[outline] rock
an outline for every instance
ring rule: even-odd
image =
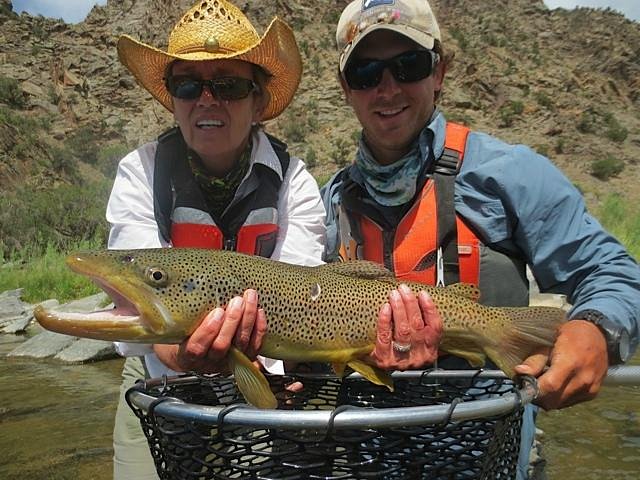
[[[7,355],[15,357],[48,358],[52,357],[63,362],[74,363],[83,363],[118,357],[112,343],[64,335],[44,330],[36,323],[38,332]],[[109,296],[102,292],[97,294],[67,303],[60,308],[66,311],[79,312],[88,312],[103,308]],[[13,329],[17,331],[24,331],[33,318],[33,305],[21,303],[22,314],[13,316],[16,318],[7,317],[6,328]],[[9,304],[8,299],[14,299],[14,312],[19,310],[15,304],[15,298],[21,294],[21,290],[17,291],[6,292],[0,296],[0,306],[4,300]],[[60,304],[57,300],[48,300],[38,304],[48,308],[54,308]]]
[[[85,363],[91,361],[97,361],[119,357],[112,342],[100,341],[80,338],[69,346],[54,356],[55,359],[70,363]]]
[[[33,319],[33,315],[29,314],[19,316],[6,318],[4,322],[4,326],[0,330],[2,333],[11,334],[15,334],[24,332]]]
[[[45,331],[29,339],[8,354],[11,357],[22,357],[43,358],[52,357],[68,347],[78,339],[76,337],[60,334],[48,331]]]
[[[31,306],[21,300],[23,289],[17,289],[0,293],[0,332],[9,333],[15,333],[24,330],[32,318],[31,311]],[[24,324],[24,327],[20,327]]]
[[[45,97],[45,91],[39,86],[30,81],[25,81],[21,83],[21,88],[23,92],[34,97],[41,98]]]
[[[98,309],[104,308],[103,305],[105,305],[109,297],[104,292],[100,292],[100,293],[87,297],[69,302],[60,306],[61,310],[73,312],[89,312]]]

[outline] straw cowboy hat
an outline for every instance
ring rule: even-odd
[[[264,110],[262,120],[269,120],[279,115],[291,101],[299,85],[302,69],[300,54],[292,31],[286,23],[275,16],[261,39],[247,18],[238,8],[225,0],[202,0],[187,11],[171,32],[166,52],[140,42],[127,35],[120,36],[117,47],[120,60],[131,72],[142,86],[170,111],[173,111],[172,99],[166,88],[164,78],[167,66],[175,60],[197,61],[223,59],[236,59],[246,61],[262,67],[270,76],[265,89],[269,100]]]

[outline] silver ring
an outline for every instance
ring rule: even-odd
[[[392,341],[392,346],[395,351],[399,353],[408,353],[411,349],[412,345],[410,343],[408,344],[403,344]]]

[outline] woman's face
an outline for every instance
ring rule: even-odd
[[[188,146],[200,156],[206,167],[212,174],[221,177],[233,168],[247,145],[253,122],[260,121],[263,108],[263,96],[257,91],[250,92],[246,98],[235,100],[224,100],[217,97],[206,84],[198,97],[190,100],[173,97],[174,117]],[[209,80],[224,77],[235,77],[254,80],[252,64],[239,60],[222,59],[207,61],[176,61],[171,67],[171,77],[184,77],[200,80]]]

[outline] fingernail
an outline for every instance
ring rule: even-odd
[[[254,302],[257,296],[257,295],[256,291],[252,289],[249,289],[245,291],[245,299],[249,302]]]
[[[398,289],[402,292],[407,294],[411,294],[412,292],[411,288],[410,288],[405,284],[403,283],[399,285]]]
[[[224,315],[224,311],[221,307],[217,307],[207,315],[206,321],[210,324],[212,324],[219,323],[222,319]]]
[[[228,307],[231,308],[239,308],[241,307],[243,302],[243,298],[241,297],[234,297],[229,303]]]
[[[431,298],[431,297],[427,291],[423,290],[422,289],[419,293],[419,297],[420,295],[424,300],[429,301],[433,300]]]
[[[400,294],[398,290],[392,290],[389,295],[391,300],[399,301],[401,298]]]
[[[386,315],[391,315],[392,312],[391,307],[389,303],[385,303],[382,307],[382,313]]]

